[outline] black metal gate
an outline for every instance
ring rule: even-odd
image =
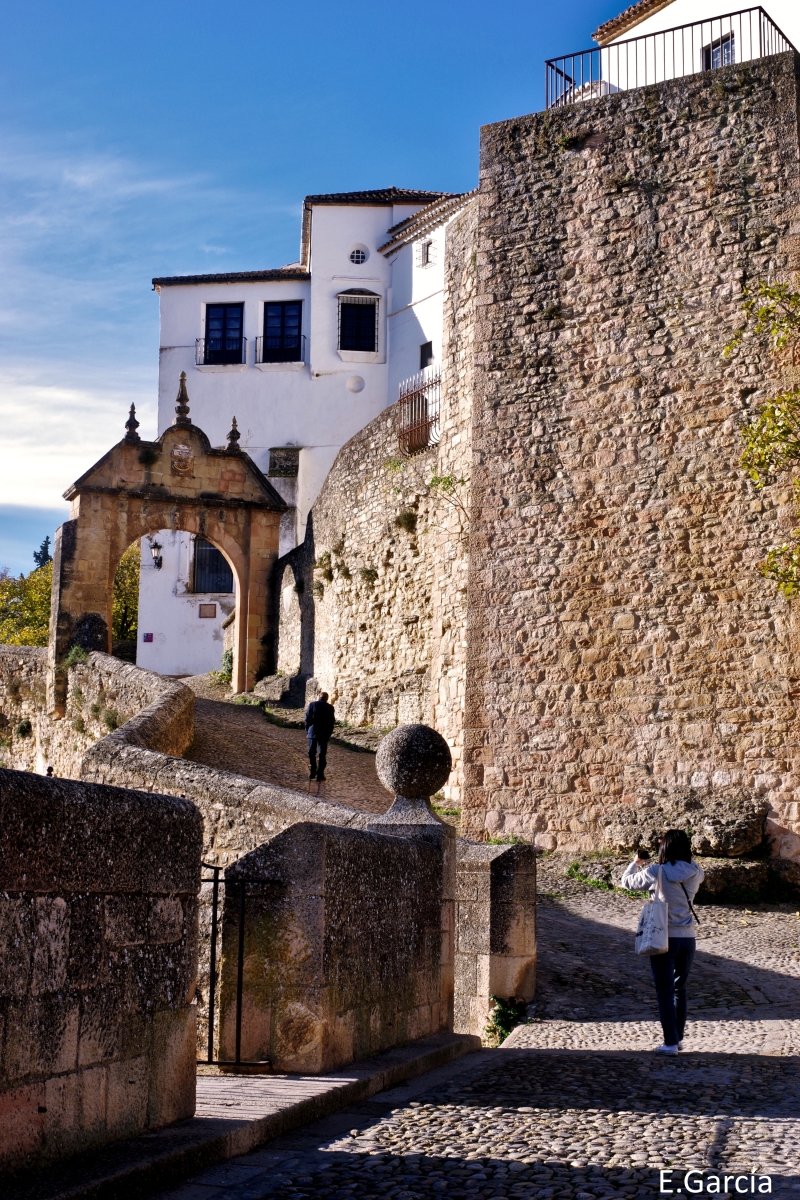
[[[226,880],[221,874],[224,868],[211,864],[202,863],[203,871],[211,871],[211,877],[201,877],[201,883],[212,883],[209,959],[207,1058],[197,1060],[199,1064],[229,1067],[258,1067],[263,1070],[269,1067],[269,1060],[245,1060],[241,1059],[242,1002],[244,967],[246,894],[247,885],[261,885],[270,884],[269,880],[240,876],[233,880]],[[217,1008],[217,991],[221,989],[222,978],[218,979],[219,907],[221,887],[226,889],[226,894],[237,892],[237,939],[235,1005],[235,1046],[233,1059],[214,1058],[215,1019]]]

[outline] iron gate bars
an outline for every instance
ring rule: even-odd
[[[400,384],[398,405],[399,419],[398,435],[401,452],[410,457],[438,444],[440,437],[440,373],[437,366],[418,372]]]
[[[221,877],[222,867],[212,864],[202,863],[202,868],[212,873],[210,878],[201,876],[201,884],[212,884],[208,1000],[208,1029],[207,1058],[198,1060],[202,1065],[233,1066],[266,1066],[265,1061],[241,1060],[242,1004],[244,969],[246,888],[248,884],[267,885],[275,881],[259,878],[239,877],[227,881]],[[233,1059],[214,1058],[214,1043],[217,981],[217,953],[219,933],[219,921],[218,912],[220,886],[238,890],[237,903],[237,946],[235,1002],[235,1038]]]
[[[574,53],[545,61],[545,105],[547,109],[592,100],[614,93],[682,77],[791,50],[793,46],[764,10],[759,6]]]

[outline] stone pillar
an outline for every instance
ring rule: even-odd
[[[66,703],[66,675],[59,667],[70,646],[76,645],[88,652],[98,650],[107,653],[111,651],[110,626],[110,575],[111,539],[106,515],[100,498],[86,498],[81,505],[80,520],[71,519],[56,529],[52,580],[49,637],[47,699],[48,711],[63,717]]]
[[[456,874],[455,1031],[483,1037],[493,996],[531,1001],[535,993],[536,943],[536,851],[529,844],[493,845],[471,843],[458,839]]]
[[[455,828],[440,820],[431,809],[430,798],[446,783],[452,768],[451,754],[446,741],[436,731],[423,724],[400,725],[384,738],[378,751],[376,765],[380,780],[387,789],[395,793],[395,800],[388,812],[371,820],[368,828],[372,831],[399,837],[421,838],[438,846],[442,857],[440,974],[441,978],[441,1001],[439,1029],[453,1031],[456,856]]]

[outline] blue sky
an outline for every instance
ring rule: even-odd
[[[153,276],[276,266],[297,258],[301,199],[305,194],[394,185],[456,191],[476,186],[479,125],[542,108],[544,58],[590,45],[592,29],[626,5],[604,0],[577,0],[563,7],[544,2],[413,0],[402,6],[367,2],[280,4],[267,0],[224,6],[200,0],[140,0],[129,6],[93,0],[3,0],[0,48],[0,409],[0,566],[28,571],[32,551],[67,513],[61,492],[122,434],[128,405],[135,401],[145,437],[155,435],[158,305],[149,283]]]

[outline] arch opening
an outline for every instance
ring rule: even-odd
[[[171,528],[160,528],[143,536],[138,544],[140,579],[138,593],[138,631],[135,660],[139,666],[159,674],[181,677],[219,671],[229,682],[232,677],[236,638],[236,604],[242,589],[237,565],[216,538],[177,525]]]

